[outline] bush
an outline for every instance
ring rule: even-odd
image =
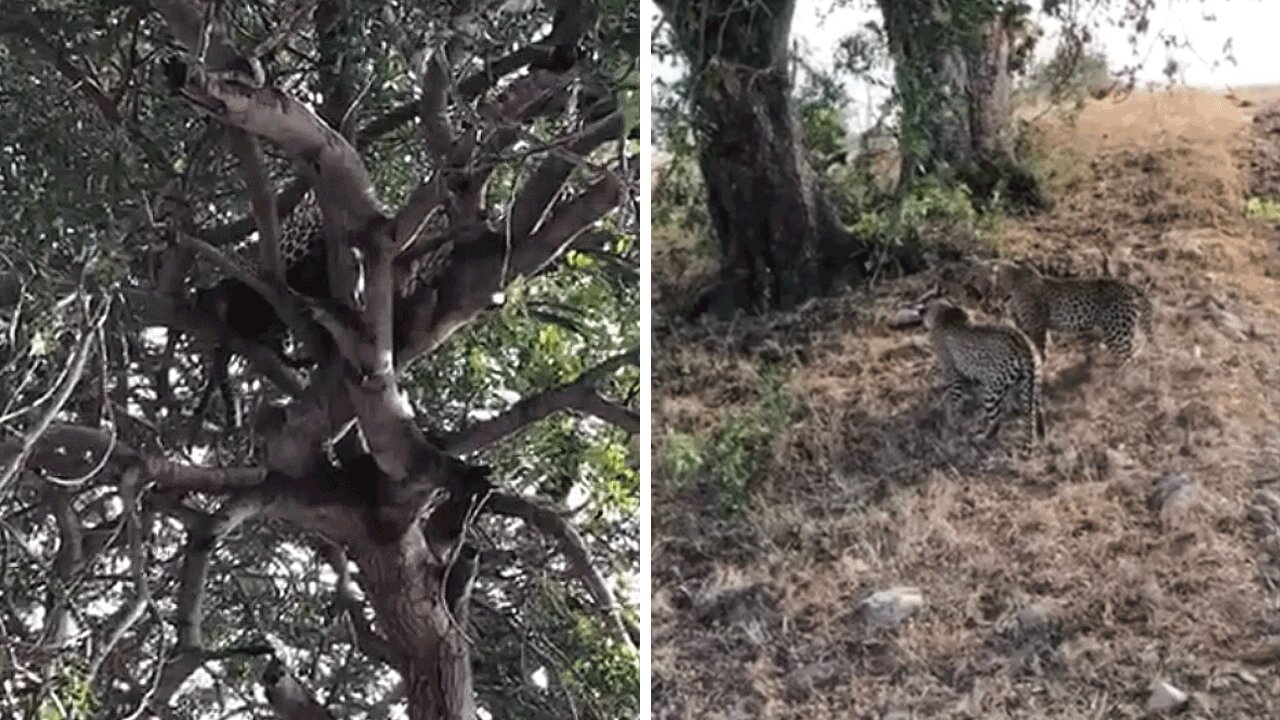
[[[1087,99],[1098,95],[1111,86],[1113,80],[1105,54],[1099,49],[1083,45],[1079,42],[1064,41],[1059,44],[1052,57],[1047,60],[1035,63],[1028,75],[1023,91],[1038,99],[1044,99],[1069,113],[1078,111]]]
[[[761,398],[755,404],[725,412],[713,433],[705,437],[676,432],[668,433],[663,442],[661,457],[667,476],[676,482],[682,484],[704,478],[710,480],[723,510],[733,516],[744,510],[750,499],[750,484],[771,457],[774,440],[783,434],[792,419],[794,403],[785,386],[785,376],[776,372],[766,372],[762,379],[765,385]]]
[[[1246,205],[1246,217],[1250,219],[1268,223],[1280,224],[1280,201],[1258,197],[1250,197]]]
[[[928,176],[917,181],[898,199],[887,198],[859,212],[851,227],[852,231],[859,240],[872,245],[895,246],[926,243],[941,236],[974,236],[984,225],[966,185],[936,176]]]

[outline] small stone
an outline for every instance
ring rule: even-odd
[[[1196,484],[1184,473],[1167,472],[1157,480],[1150,498],[1150,506],[1160,514],[1163,519],[1168,520],[1176,519],[1185,513],[1195,504],[1197,492]]]
[[[1137,467],[1137,463],[1128,455],[1118,450],[1108,447],[1105,451],[1105,456],[1108,469],[1112,471],[1128,471]]]
[[[1020,644],[1034,642],[1047,636],[1051,629],[1049,614],[1046,608],[1041,605],[1031,605],[1007,612],[998,619],[995,624],[995,631],[998,636],[1014,644]]]
[[[1186,693],[1166,682],[1159,682],[1154,685],[1147,704],[1148,710],[1155,712],[1167,711],[1180,707],[1187,702],[1188,698]]]
[[[876,592],[860,603],[862,614],[868,624],[880,627],[894,627],[901,624],[918,612],[924,606],[924,599],[920,589],[913,587],[897,587]]]
[[[886,323],[891,329],[899,329],[919,325],[923,320],[921,315],[916,309],[904,308],[899,310],[889,317]]]
[[[1249,685],[1255,685],[1259,682],[1257,676],[1245,670],[1240,670],[1235,674],[1244,682]]]

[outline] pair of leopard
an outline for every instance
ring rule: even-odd
[[[1064,333],[1100,332],[1104,345],[1125,364],[1138,348],[1139,330],[1143,339],[1151,338],[1153,306],[1146,294],[1130,283],[1113,278],[1047,279],[1028,266],[997,265],[994,289],[1011,314],[1015,326],[974,324],[966,311],[946,302],[934,302],[924,318],[947,386],[948,410],[958,403],[969,386],[979,386],[987,425],[981,435],[989,439],[999,427],[1004,398],[1013,393],[1027,418],[1029,444],[1045,437],[1041,397],[1042,377],[1048,331]]]

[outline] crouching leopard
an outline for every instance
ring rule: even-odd
[[[984,440],[993,436],[999,428],[1005,399],[1012,393],[1027,422],[1027,446],[1046,436],[1041,404],[1041,368],[1039,359],[1025,333],[1011,326],[974,324],[965,310],[943,301],[935,301],[928,306],[924,320],[945,383],[949,417],[953,408],[958,405],[968,387],[978,386],[987,425],[979,435]]]
[[[1137,331],[1141,328],[1145,341],[1151,338],[1153,308],[1150,300],[1139,288],[1125,281],[1113,278],[1045,278],[1032,268],[1023,265],[1005,264],[998,267],[994,285],[999,298],[1006,302],[1016,324],[1030,338],[1043,360],[1048,331],[1071,333],[1097,331],[1101,333],[1104,345],[1124,363],[1133,356],[1137,348]]]

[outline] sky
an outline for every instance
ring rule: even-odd
[[[1172,55],[1181,69],[1178,79],[1189,86],[1221,88],[1280,83],[1280,50],[1276,36],[1280,23],[1280,1],[1267,0],[1159,0],[1152,15],[1151,30],[1139,41],[1137,58],[1125,32],[1104,23],[1098,42],[1115,67],[1142,64],[1137,75],[1138,81],[1164,83],[1163,69]],[[812,64],[828,64],[840,39],[861,24],[878,18],[879,12],[845,7],[831,11],[831,0],[799,0],[792,30],[792,42],[801,48]],[[853,105],[847,110],[852,126],[862,127],[878,101],[879,92],[860,83],[847,83]],[[1190,49],[1166,50],[1155,35],[1161,30],[1190,40]],[[1037,55],[1049,55],[1056,44],[1054,27],[1046,26],[1046,34],[1039,44]],[[670,78],[676,74],[675,68],[654,65],[655,76]],[[1222,48],[1229,38],[1236,64],[1227,63]],[[659,13],[650,0],[642,0],[644,12],[654,17]]]

